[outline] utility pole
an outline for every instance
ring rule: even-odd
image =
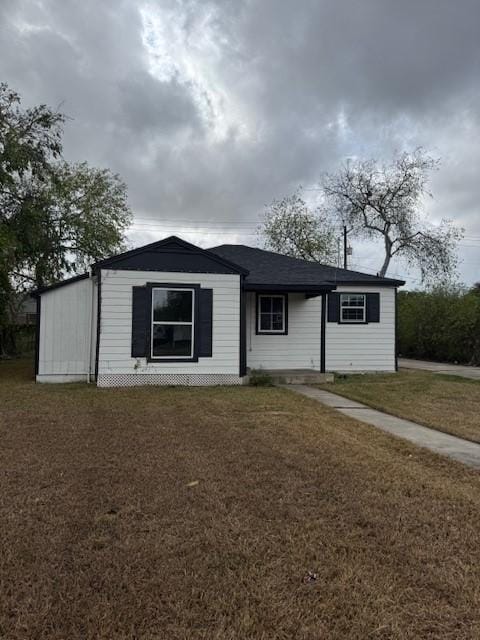
[[[344,225],[343,228],[343,249],[344,259],[343,261],[344,265],[344,269],[348,269],[348,256],[352,255],[353,251],[351,246],[348,246],[348,242],[347,235],[349,231],[346,225]],[[352,230],[351,228],[350,231]]]

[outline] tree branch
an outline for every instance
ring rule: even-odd
[[[34,277],[24,274],[20,272],[15,271],[11,271],[11,273],[13,276],[28,280],[33,282],[36,283],[36,279]]]

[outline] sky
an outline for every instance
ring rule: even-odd
[[[430,185],[432,196],[423,205],[431,225],[447,217],[466,230],[459,248],[459,279],[467,284],[480,280],[480,4],[477,0],[249,0],[9,0],[0,0],[0,78],[21,94],[24,106],[45,103],[68,114],[64,140],[64,158],[114,170],[126,181],[134,220],[127,237],[133,247],[174,234],[204,247],[225,243],[260,244],[257,228],[267,204],[302,187],[313,200],[322,174],[337,170],[348,158],[373,158],[387,162],[394,153],[422,146],[442,162]],[[353,242],[352,268],[375,273],[382,264],[382,245]],[[387,275],[406,277],[410,287],[420,286],[418,272],[394,261]]]

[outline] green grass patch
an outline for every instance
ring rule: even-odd
[[[332,391],[375,408],[472,441],[480,443],[480,382],[456,376],[406,370],[402,370],[393,374],[373,374],[336,376],[334,385],[321,385],[321,388]]]

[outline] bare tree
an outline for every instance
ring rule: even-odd
[[[258,230],[264,240],[265,248],[291,256],[332,265],[336,264],[337,258],[337,232],[334,224],[326,212],[319,208],[311,209],[301,196],[301,191],[297,192],[280,200],[274,200],[266,210],[262,227]]]
[[[385,276],[393,256],[397,256],[420,268],[422,279],[428,281],[451,276],[457,266],[456,246],[463,232],[446,219],[437,227],[428,225],[421,213],[421,207],[424,196],[430,195],[427,188],[429,173],[438,167],[438,162],[419,148],[412,153],[403,153],[396,156],[391,164],[380,164],[373,160],[349,162],[338,173],[326,175],[322,183],[324,195],[343,222],[351,227],[355,237],[381,238],[384,245],[384,260],[378,275]]]

